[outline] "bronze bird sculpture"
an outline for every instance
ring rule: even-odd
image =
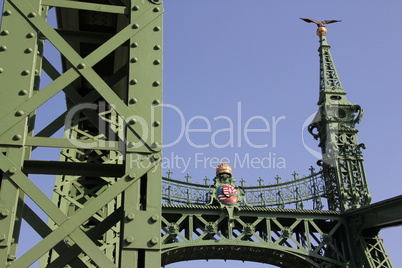
[[[316,24],[318,28],[316,33],[317,33],[318,36],[325,36],[327,32],[327,30],[325,26],[325,24],[328,24],[336,22],[341,22],[341,20],[330,20],[318,21],[313,19],[305,18],[299,18],[309,23],[314,23]]]
[[[337,22],[341,22],[341,20],[330,20],[318,21],[313,19],[305,18],[299,18],[305,21],[306,22],[310,23],[314,23],[319,27],[325,27],[325,24],[328,24]]]

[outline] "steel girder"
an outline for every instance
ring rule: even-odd
[[[27,267],[42,257],[41,267],[62,267],[66,265],[96,267],[160,267],[160,250],[161,180],[160,165],[162,81],[162,17],[163,9],[160,1],[126,0],[110,5],[108,1],[46,1],[6,0],[4,4],[1,33],[0,80],[2,86],[0,104],[1,109],[0,128],[0,166],[2,178],[0,188],[0,267]],[[67,110],[35,135],[35,111],[61,90],[66,94]],[[21,257],[15,259],[22,218],[26,221],[43,239]],[[57,174],[52,202],[30,179],[30,174]],[[30,158],[30,151],[41,147],[61,148],[60,160],[41,161]],[[63,74],[59,73],[52,59],[44,58],[44,40],[48,40],[62,55]],[[25,194],[51,219],[47,224],[24,202]],[[55,29],[46,22],[48,8],[57,8],[59,29]],[[40,80],[42,68],[53,80],[48,86],[40,86]],[[63,138],[51,137],[66,123],[66,129]]]
[[[288,209],[277,209],[243,208],[239,211],[235,212],[233,218],[229,218],[226,211],[216,207],[173,205],[164,205],[163,209],[162,230],[162,244],[163,264],[167,264],[180,261],[199,259],[229,259],[267,263],[283,267],[348,267],[351,263],[351,249],[346,238],[346,223],[340,213],[328,211],[315,211]]]

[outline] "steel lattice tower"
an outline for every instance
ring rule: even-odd
[[[309,176],[298,178],[296,173],[292,182],[283,183],[277,177],[277,184],[249,187],[235,184],[230,167],[219,165],[212,185],[207,180],[205,185],[162,178],[161,170],[162,120],[162,6],[160,0],[96,0],[78,1],[56,0],[5,0],[0,35],[0,176],[0,267],[28,267],[40,258],[40,267],[118,267],[155,268],[179,261],[201,259],[230,259],[268,263],[284,267],[392,267],[378,233],[381,228],[402,224],[402,196],[371,205],[361,151],[364,146],[358,142],[355,124],[359,122],[363,113],[361,107],[348,101],[336,70],[325,34],[320,33],[320,73],[319,110],[309,130],[319,142],[323,156],[320,171],[312,168]],[[66,97],[66,111],[42,129],[34,131],[36,110],[62,90]],[[22,219],[26,221],[43,239],[21,257],[16,257],[18,243],[23,240],[20,233]],[[56,174],[56,181],[51,200],[31,181],[31,174]],[[60,149],[59,161],[32,160],[31,152],[41,147]],[[46,39],[62,54],[62,73],[51,60],[44,56]],[[46,21],[48,10],[56,8],[58,27],[53,29]],[[27,196],[50,218],[46,223],[25,201]],[[54,81],[43,87],[40,82],[43,71]],[[63,138],[55,138],[54,133],[64,128]],[[312,201],[312,209],[304,209],[306,201]]]

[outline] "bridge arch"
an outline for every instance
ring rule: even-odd
[[[189,245],[184,245],[176,247],[167,247],[162,250],[162,266],[183,261],[198,260],[212,260],[212,259],[245,261],[261,263],[274,265],[280,267],[294,267],[294,263],[298,263],[299,268],[321,267],[317,261],[310,259],[307,252],[304,255],[288,249],[284,249],[264,246],[245,242],[237,243],[229,242],[231,243],[209,241],[208,243]]]

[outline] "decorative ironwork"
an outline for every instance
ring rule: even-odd
[[[300,209],[307,208],[319,210],[324,209],[322,199],[326,199],[326,191],[323,170],[316,172],[312,166],[310,169],[310,175],[299,178],[295,174],[292,181],[285,182],[281,183],[281,178],[276,177],[277,184],[262,185],[263,181],[261,178],[258,186],[245,186],[245,180],[241,179],[241,186],[237,186],[244,192],[244,200],[238,204],[241,207],[247,206],[260,207],[274,207],[283,208],[287,206]],[[163,178],[162,183],[162,197],[165,204],[176,204],[199,205],[203,205],[211,203],[211,197],[213,193],[214,186],[171,179],[172,172],[168,172],[168,177]]]

